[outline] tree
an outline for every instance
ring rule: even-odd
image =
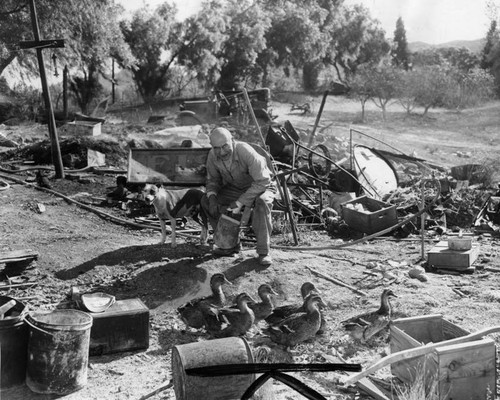
[[[397,96],[398,73],[398,69],[391,65],[388,61],[384,61],[369,71],[367,77],[369,79],[368,86],[372,94],[371,100],[382,110],[383,118],[386,121],[386,112],[388,103]]]
[[[377,21],[372,19],[367,8],[361,5],[356,5],[352,6],[338,6],[338,10],[332,9],[327,19],[324,29],[328,36],[328,44],[323,61],[326,65],[331,65],[335,70],[339,81],[346,82],[356,73],[358,66],[368,63],[372,63],[376,64],[388,54],[390,50],[390,46],[385,38],[385,34]]]
[[[181,24],[175,22],[176,7],[165,3],[154,9],[145,6],[134,13],[130,21],[122,21],[120,26],[125,40],[130,47],[132,53],[137,61],[131,69],[134,81],[137,86],[139,93],[145,102],[151,101],[159,91],[167,89],[172,69],[182,43],[180,38],[181,30]]]
[[[433,65],[418,68],[414,71],[418,85],[415,92],[415,101],[424,108],[423,116],[427,115],[429,109],[432,107],[444,106],[446,103],[446,99],[456,87],[456,81],[449,75],[449,69],[444,66]]]
[[[361,121],[364,122],[365,120],[365,110],[366,102],[371,98],[373,94],[372,89],[370,82],[371,77],[370,73],[373,67],[370,63],[367,63],[362,65],[357,69],[357,73],[349,78],[349,85],[350,89],[349,96],[353,97],[359,100],[361,104]]]
[[[265,9],[273,16],[272,23],[266,34],[266,41],[268,50],[265,57],[259,59],[274,63],[272,65],[283,68],[286,75],[292,69],[302,69],[304,90],[314,90],[317,82],[318,63],[322,61],[325,54],[328,37],[322,28],[329,13],[328,9],[322,8],[318,1],[303,1],[297,0],[282,2],[278,7],[271,2],[266,2],[270,5]],[[332,8],[336,1],[327,2]],[[268,67],[272,64],[267,64],[263,69]]]
[[[222,51],[223,44],[228,38],[228,27],[230,23],[230,19],[224,12],[222,1],[215,0],[210,2],[204,3],[203,8],[198,15],[188,18],[185,22],[182,45],[180,46],[178,60],[179,64],[192,71],[196,71],[196,77],[201,85],[205,86],[207,89],[211,89],[215,86],[220,77],[220,73],[224,60],[219,57]]]
[[[399,72],[399,77],[397,81],[397,95],[398,101],[405,110],[408,116],[416,108],[417,104],[416,98],[418,94],[420,82],[420,75],[413,70],[409,70],[407,71],[403,70]]]
[[[406,36],[406,32],[402,18],[403,17],[399,17],[396,22],[396,29],[394,32],[394,46],[391,52],[393,64],[403,69],[408,71],[409,64],[408,45]]]
[[[481,53],[481,57],[480,66],[483,69],[490,69],[493,65],[491,58],[491,52],[493,47],[499,40],[499,34],[497,30],[497,20],[491,20],[490,27],[487,33],[486,37],[486,41]]]
[[[489,54],[490,54],[489,59],[491,63],[490,72],[495,78],[495,83],[497,95],[500,95],[500,39],[493,46]]]
[[[217,85],[220,90],[228,90],[248,86],[249,83],[256,85],[261,81],[263,71],[256,62],[260,53],[264,51],[267,47],[265,35],[271,24],[271,18],[260,6],[258,2],[235,0],[231,0],[227,2],[226,14],[230,19],[230,23],[226,32],[227,38],[223,46],[219,55],[222,59],[221,71],[220,78]]]
[[[116,57],[124,66],[133,62],[133,58],[128,50],[128,46],[124,43],[118,24],[118,18],[123,9],[115,4],[113,0],[101,0],[97,2],[92,0],[67,0],[63,1],[43,0],[38,0],[36,4],[40,30],[41,39],[60,38],[65,40],[65,47],[53,50],[61,63],[68,64],[70,71],[81,80],[93,86],[98,74],[105,74],[110,57]],[[21,66],[34,70],[37,66],[35,54],[32,50],[19,51],[18,46],[19,41],[26,40],[33,40],[33,34],[28,4],[28,0],[3,0],[0,4],[0,75],[14,59],[18,60]],[[83,112],[88,105],[80,104]],[[74,89],[82,86],[73,84]],[[80,96],[81,100],[87,96]]]
[[[398,84],[399,80],[398,69],[390,64],[388,60],[384,60],[378,64],[368,63],[364,64],[358,68],[356,75],[350,80],[352,95],[360,99],[362,106],[362,117],[364,120],[364,107],[367,100],[372,100],[376,106],[382,110],[383,118],[386,121],[386,112],[388,103],[396,97],[398,93]]]

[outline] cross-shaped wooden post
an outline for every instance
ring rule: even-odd
[[[52,161],[54,165],[55,173],[56,178],[64,178],[64,171],[62,161],[61,153],[59,145],[55,120],[47,80],[43,56],[42,49],[49,48],[64,47],[64,40],[41,40],[39,30],[37,15],[34,0],[29,1],[30,6],[31,18],[35,41],[20,42],[20,48],[25,49],[36,48],[38,61],[45,105],[48,115],[48,120],[49,134],[51,141]]]

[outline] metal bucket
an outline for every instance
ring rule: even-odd
[[[26,376],[26,384],[33,392],[47,394],[51,393],[62,395],[74,392],[84,387],[87,381],[90,335],[93,318],[87,313],[76,310],[55,310],[47,313],[40,312],[28,315],[26,321],[30,326],[30,330],[28,346],[28,358]]]
[[[175,346],[172,351],[172,371],[176,400],[191,400],[195,399],[214,400],[235,400],[240,398],[256,378],[253,374],[231,375],[216,377],[202,377],[186,375],[185,370],[191,368],[227,364],[236,364],[253,363],[253,358],[251,350],[246,340],[242,338],[233,337],[229,338],[218,339]]]
[[[221,249],[231,249],[237,246],[240,242],[240,238],[239,234],[240,230],[240,221],[229,216],[225,214],[221,214],[216,227],[213,238],[214,242],[214,245]]]
[[[26,364],[28,341],[28,326],[22,318],[22,314],[25,309],[25,305],[17,301],[14,307],[8,311],[0,321],[0,351],[1,355],[0,362],[1,370],[0,389],[5,389],[24,384],[26,373]],[[0,306],[14,299],[6,296],[0,296]]]

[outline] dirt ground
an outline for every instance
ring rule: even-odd
[[[427,273],[428,281],[409,278],[408,272],[414,266],[422,264],[421,240],[416,234],[400,241],[389,236],[338,249],[314,250],[272,249],[273,264],[265,269],[256,262],[252,245],[245,245],[240,256],[213,259],[208,247],[199,246],[194,238],[182,238],[177,248],[158,244],[160,232],[150,229],[139,229],[117,223],[54,195],[2,177],[11,187],[0,191],[0,251],[31,249],[39,253],[38,259],[10,281],[31,285],[2,290],[1,294],[21,299],[31,311],[76,307],[70,298],[71,287],[78,287],[82,293],[98,291],[113,295],[118,299],[140,298],[150,310],[150,344],[148,350],[90,357],[87,386],[77,392],[64,396],[35,394],[23,386],[1,392],[0,399],[140,399],[172,379],[171,355],[173,346],[209,340],[205,333],[186,329],[174,310],[188,300],[209,293],[208,280],[214,272],[223,272],[232,283],[226,290],[231,298],[244,290],[256,297],[257,287],[266,281],[280,294],[274,299],[277,305],[300,302],[299,288],[306,280],[314,283],[329,307],[325,312],[327,332],[316,339],[286,351],[273,343],[256,328],[246,338],[255,354],[261,348],[269,348],[268,362],[331,362],[340,356],[349,363],[359,363],[366,367],[389,353],[389,333],[385,332],[366,343],[354,342],[342,329],[339,322],[355,314],[377,308],[382,290],[388,286],[399,296],[392,301],[397,318],[441,313],[444,318],[470,332],[497,325],[500,296],[500,262],[498,256],[498,236],[491,234],[474,235],[474,239],[481,247],[475,270],[472,274],[447,274]],[[426,120],[416,116],[406,117],[395,105],[391,107],[387,121],[382,121],[378,109],[369,108],[366,123],[359,124],[359,105],[337,97],[329,97],[318,130],[319,139],[327,146],[333,143],[333,137],[349,138],[351,128],[360,130],[407,153],[447,166],[475,163],[494,163],[498,157],[500,145],[497,141],[500,127],[499,102],[478,109],[455,112],[436,110]],[[344,388],[339,384],[340,372],[300,372],[292,375],[330,399],[358,399],[371,398],[354,387]],[[85,183],[67,180],[51,180],[52,189],[67,196],[85,193],[102,198],[114,184],[115,174],[94,175]],[[103,132],[118,140],[143,139],[158,129],[145,123],[119,121],[115,113],[103,127]],[[313,113],[306,115],[289,111],[292,98],[281,99],[272,104],[278,121],[290,120],[295,126],[312,130],[321,98],[303,99],[313,103]],[[300,229],[301,247],[327,246],[345,243],[342,239],[332,238],[323,230]],[[12,140],[22,138],[28,143],[46,135],[45,126],[22,125],[0,128]],[[300,395],[282,383],[274,382],[268,389],[275,400],[300,399]],[[382,387],[391,388],[390,368],[386,367],[373,375]],[[20,180],[34,182],[34,171],[4,175]],[[174,389],[170,387],[149,398],[155,399],[174,399]],[[289,244],[290,238],[279,234],[273,237],[273,245]],[[103,211],[123,216],[122,211],[93,205]],[[429,236],[425,241],[425,251],[429,250],[437,239]],[[374,142],[353,133],[354,141]],[[374,266],[385,269],[388,275],[372,272]],[[319,274],[336,279],[340,284],[323,278]],[[9,283],[4,273],[0,285]],[[490,335],[498,343],[499,335]]]

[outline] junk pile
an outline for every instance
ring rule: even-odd
[[[297,226],[311,226],[324,227],[333,237],[355,238],[362,234],[373,234],[394,226],[392,234],[399,238],[419,233],[419,222],[415,219],[401,226],[397,224],[421,209],[426,207],[425,230],[432,235],[440,235],[449,231],[456,232],[460,229],[481,228],[496,232],[500,207],[499,198],[489,186],[491,173],[486,167],[478,165],[464,165],[449,169],[403,153],[391,152],[360,145],[352,145],[352,141],[333,138],[310,148],[301,143],[300,135],[288,121],[282,126],[274,125],[269,128],[266,138],[266,144],[277,168],[279,182],[290,191],[290,201]],[[422,184],[428,180],[435,180],[439,187],[428,187]],[[286,210],[288,205],[278,203],[277,210]]]

